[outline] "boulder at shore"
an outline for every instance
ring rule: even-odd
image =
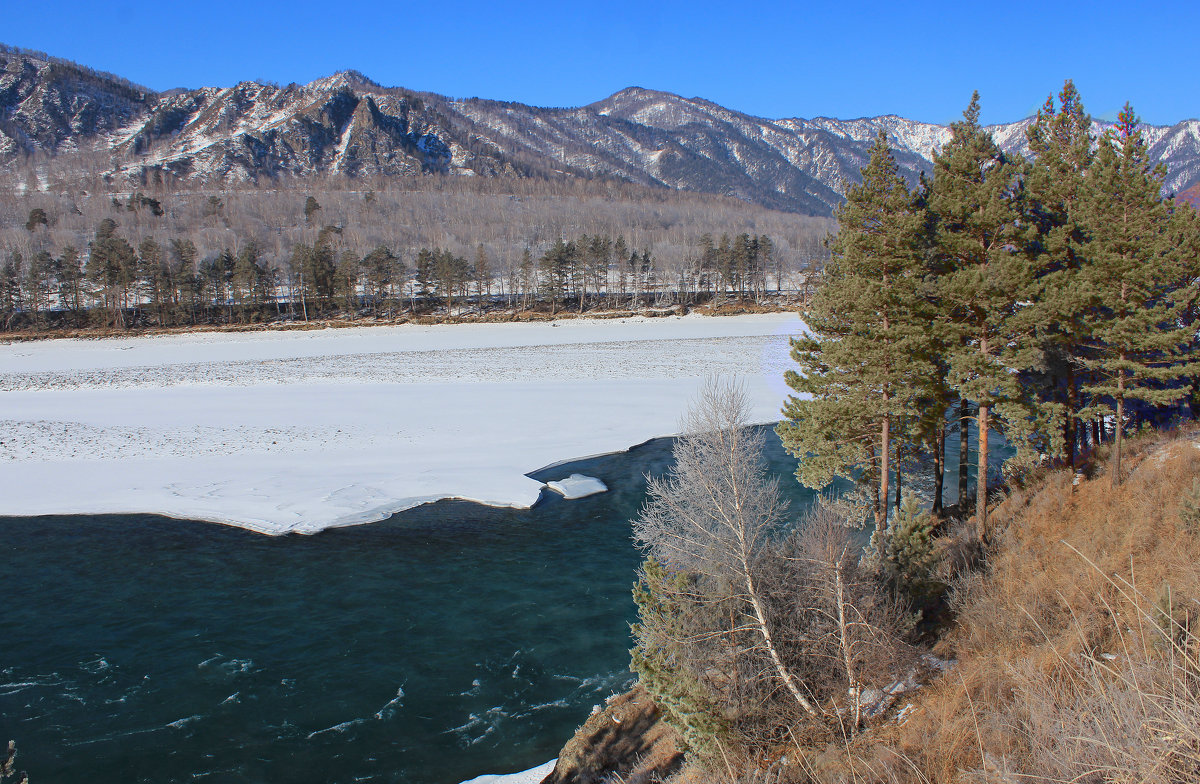
[[[683,756],[678,747],[675,732],[659,719],[659,709],[639,684],[628,692],[611,698],[603,709],[593,713],[561,751],[552,771],[541,784],[596,784],[612,780],[614,773],[626,780],[649,780],[653,777],[666,777],[682,764]]]

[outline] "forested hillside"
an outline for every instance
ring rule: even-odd
[[[879,134],[887,138],[897,179],[910,189],[934,169],[955,130],[898,118],[762,120],[700,100],[632,87],[586,107],[554,110],[480,99],[457,99],[381,86],[354,71],[288,87],[254,83],[160,93],[43,53],[3,47],[0,55],[0,329],[169,326],[342,316],[405,317],[420,314],[462,315],[465,311],[663,306],[721,300],[758,301],[775,292],[805,294],[828,253],[823,241],[835,224],[825,216],[853,191]],[[1194,121],[1171,127],[1139,127],[1146,161],[1168,163],[1158,182],[1164,194],[1192,185],[1200,173]],[[1000,153],[1015,162],[1039,155],[1029,133],[1035,119],[986,129]],[[1089,135],[1120,129],[1087,119]]]

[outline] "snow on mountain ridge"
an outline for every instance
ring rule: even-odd
[[[283,86],[246,82],[223,88],[211,87],[155,93],[81,69],[56,68],[26,55],[0,52],[0,169],[14,166],[22,150],[65,154],[100,144],[110,149],[115,173],[136,182],[165,178],[212,182],[254,180],[264,176],[307,176],[327,172],[400,176],[425,174],[611,177],[641,184],[730,195],[776,209],[826,215],[858,179],[876,134],[885,130],[902,171],[912,184],[951,135],[948,127],[890,115],[844,120],[829,117],[768,119],[751,116],[702,99],[632,86],[585,107],[544,108],[476,98],[457,99],[380,85],[356,71],[344,71],[306,83]],[[1168,165],[1167,190],[1182,190],[1200,180],[1200,121],[1190,120],[1171,126],[1144,126],[1152,157]],[[1003,150],[1026,155],[1028,119],[989,127]],[[1097,132],[1112,125],[1096,123]]]

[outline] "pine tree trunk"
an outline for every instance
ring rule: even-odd
[[[886,527],[887,515],[887,508],[889,500],[890,446],[890,424],[889,417],[885,416],[882,421],[881,428],[880,475],[879,494],[876,505],[876,528],[881,537]],[[885,392],[884,397],[885,406],[887,402],[887,396]]]
[[[931,511],[935,515],[939,515],[942,510],[942,499],[944,479],[945,447],[945,424],[943,415],[942,421],[937,426],[935,434],[934,457],[934,497]]]
[[[960,401],[959,410],[960,429],[958,487],[958,503],[960,511],[965,510],[964,504],[967,496],[969,472],[969,423],[970,419],[969,404],[965,399]]]
[[[1074,374],[1072,368],[1068,367],[1066,380],[1067,388],[1067,404],[1066,419],[1064,423],[1064,441],[1067,451],[1067,463],[1073,474],[1076,467],[1077,420],[1074,415],[1076,399]]]
[[[976,515],[977,534],[980,541],[986,541],[987,529],[988,444],[989,406],[980,403],[978,418],[978,453]]]
[[[1124,406],[1123,393],[1125,386],[1125,374],[1123,369],[1118,371],[1118,389],[1116,415],[1114,431],[1114,442],[1113,455],[1110,466],[1110,483],[1114,488],[1120,484],[1120,477],[1123,440],[1123,424]]]

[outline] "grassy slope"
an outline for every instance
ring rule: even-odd
[[[938,653],[957,659],[957,665],[920,693],[904,723],[880,728],[859,739],[853,754],[839,753],[843,763],[858,756],[866,779],[942,782],[977,781],[1200,781],[1200,648],[1196,635],[1200,613],[1200,521],[1180,512],[1200,473],[1200,432],[1193,429],[1169,435],[1153,435],[1134,441],[1124,484],[1113,490],[1101,466],[1093,479],[1075,483],[1069,472],[1052,472],[1034,487],[1013,491],[994,514],[1002,529],[989,551],[985,569],[958,577],[952,594],[957,620],[938,644]]]

